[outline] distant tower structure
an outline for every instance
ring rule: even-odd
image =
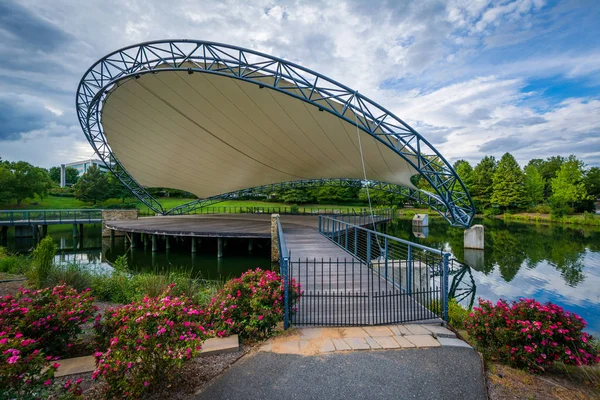
[[[63,188],[66,186],[66,166],[65,164],[61,164],[60,171],[60,187]]]

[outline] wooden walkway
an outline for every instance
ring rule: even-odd
[[[374,325],[416,321],[442,322],[439,318],[425,307],[436,295],[434,291],[425,291],[411,297],[340,247],[320,234],[316,228],[282,221],[283,232],[290,255],[290,277],[296,280],[301,285],[304,295],[296,305],[297,312],[293,317],[292,322],[297,325],[320,325],[335,326]]]

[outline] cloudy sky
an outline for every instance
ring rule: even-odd
[[[62,0],[0,0],[0,158],[11,160],[24,160],[46,167],[91,157],[93,153],[78,125],[74,106],[76,85],[87,68],[99,58],[118,48],[144,41],[167,38],[189,38],[215,41],[246,47],[294,61],[352,87],[394,112],[424,135],[451,161],[461,158],[476,162],[485,154],[499,156],[508,151],[524,164],[531,158],[575,154],[589,165],[600,165],[600,22],[600,3],[595,0],[506,0],[390,1],[366,0],[328,1],[254,1]]]

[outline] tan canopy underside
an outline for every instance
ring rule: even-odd
[[[102,110],[102,123],[107,140],[114,154],[129,173],[142,185],[148,187],[166,187],[184,190],[203,198],[243,189],[275,183],[307,179],[332,178],[363,178],[356,126],[289,95],[251,83],[218,75],[169,71],[143,75],[138,79],[128,79],[109,93]],[[417,173],[404,159],[368,134],[360,131],[367,178],[412,187],[409,178]],[[353,120],[355,114],[345,113]]]

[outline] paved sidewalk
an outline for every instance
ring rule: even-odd
[[[368,351],[336,352],[311,356],[304,356],[293,354],[277,354],[270,352],[260,352],[244,357],[223,374],[214,380],[197,395],[196,400],[251,400],[278,399],[301,400],[355,399],[384,400],[393,399],[482,400],[486,398],[481,362],[477,353],[472,349],[461,347],[437,347],[439,348]]]
[[[328,328],[307,328],[295,329],[280,336],[270,340],[259,349],[263,351],[282,354],[315,355],[339,351],[423,348],[446,346],[471,347],[457,338],[453,332],[439,325],[415,324],[399,325],[362,327]]]

